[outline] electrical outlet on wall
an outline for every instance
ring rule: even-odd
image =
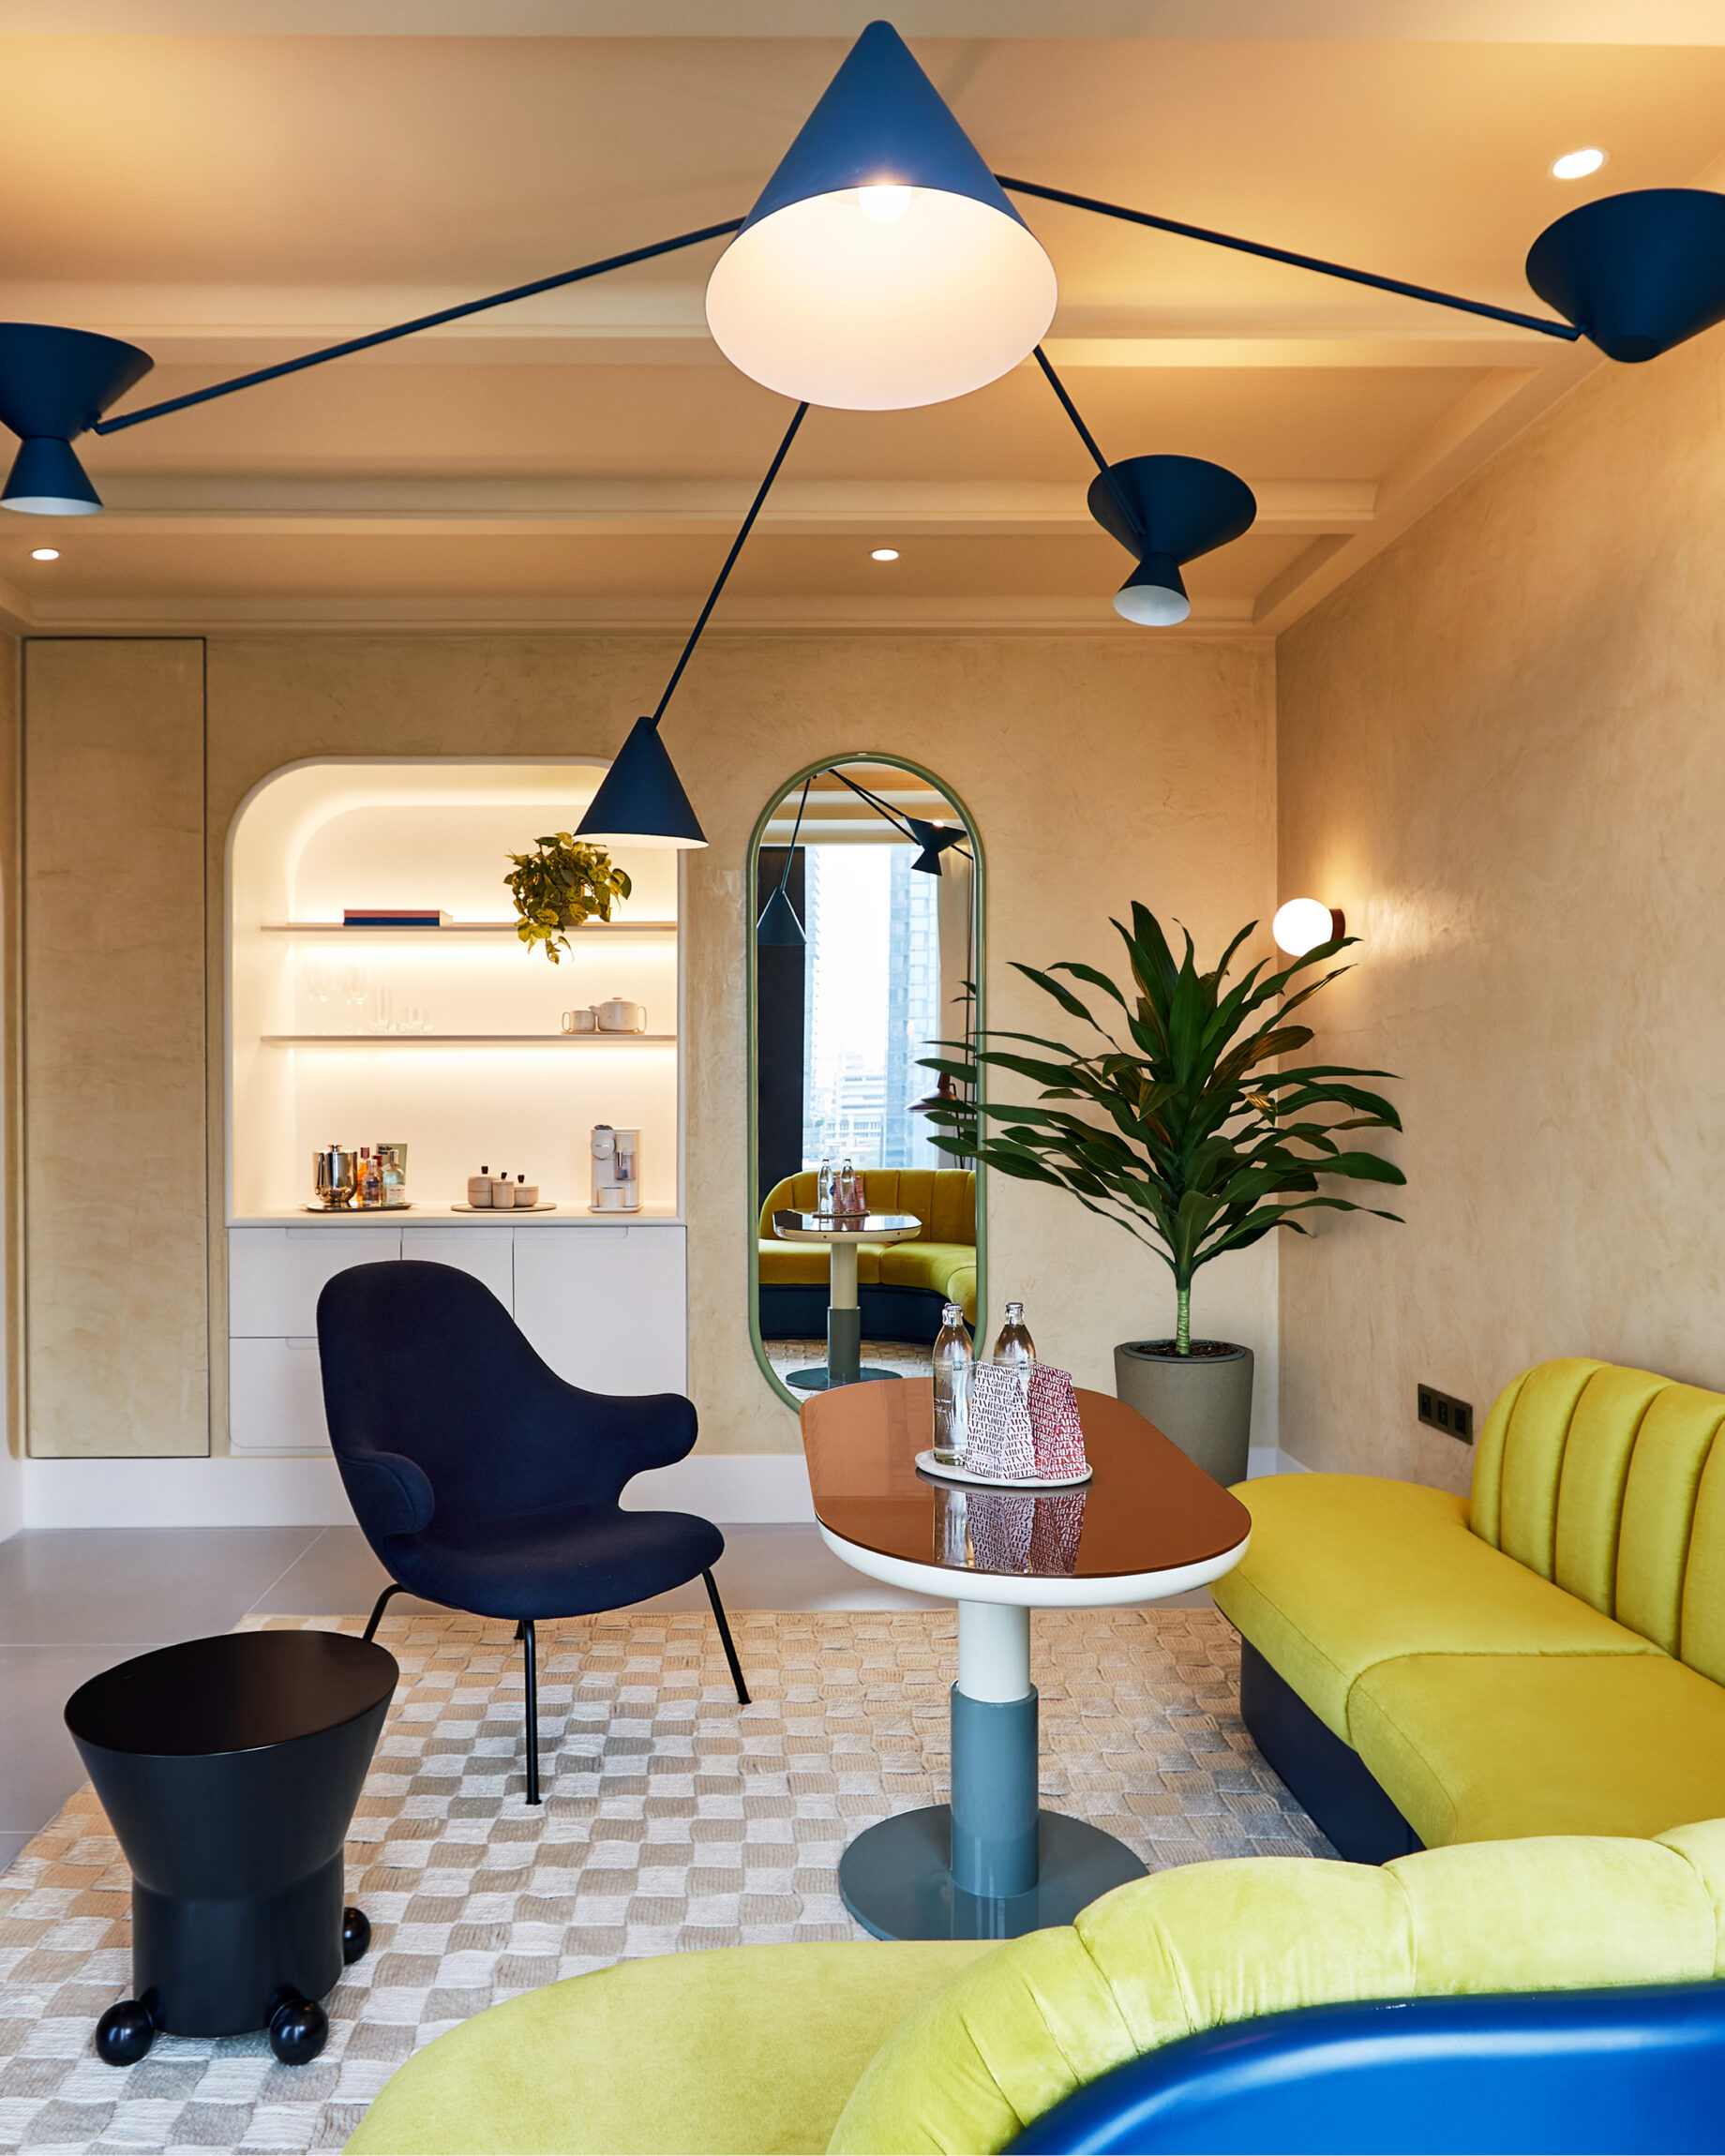
[[[1427,1384],[1422,1383],[1418,1385],[1418,1421],[1471,1445],[1474,1438],[1474,1411],[1471,1403],[1448,1395]]]

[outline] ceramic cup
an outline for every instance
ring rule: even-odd
[[[566,1011],[561,1013],[561,1027],[563,1034],[568,1035],[595,1031],[598,1026],[597,1011],[592,1006]]]

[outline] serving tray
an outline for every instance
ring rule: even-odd
[[[932,1449],[917,1453],[916,1465],[922,1473],[941,1480],[963,1486],[1032,1492],[1071,1489],[1088,1484],[1093,1478],[1093,1468],[1088,1467],[1082,1475],[1053,1478],[1010,1478],[982,1475],[938,1462]]]
[[[557,1209],[556,1201],[542,1201],[532,1206],[515,1205],[507,1207],[475,1206],[465,1202],[452,1202],[451,1210],[461,1213],[485,1214],[535,1213],[551,1211]]]

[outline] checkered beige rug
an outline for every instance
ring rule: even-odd
[[[374,1922],[374,1946],[327,2000],[333,2033],[321,2059],[298,2070],[277,2065],[262,2034],[217,2041],[159,2037],[148,2059],[127,2071],[103,2067],[90,2046],[95,2019],[129,1987],[129,1876],[93,1793],[85,1788],[0,1878],[0,2148],[113,2151],[339,2148],[395,2066],[417,2046],[497,1999],[625,1957],[743,1942],[862,1938],[839,1903],[833,1872],[843,1846],[867,1823],[946,1796],[949,1686],[956,1665],[952,1612],[742,1613],[732,1619],[755,1704],[739,1711],[711,1619],[698,1612],[610,1616],[540,1626],[540,1703],[546,1804],[532,1812],[523,1803],[520,1661],[508,1626],[449,1614],[386,1619],[379,1637],[398,1657],[403,1676],[351,1835],[349,1892]],[[1240,1854],[1328,1854],[1328,1845],[1254,1750],[1237,1715],[1238,1646],[1213,1610],[1040,1611],[1033,1621],[1033,1675],[1041,1692],[1044,1799],[1122,1836],[1153,1867]],[[248,1620],[358,1632],[359,1618]]]

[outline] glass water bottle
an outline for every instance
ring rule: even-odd
[[[934,1455],[939,1465],[962,1466],[968,1447],[968,1415],[972,1343],[964,1321],[963,1306],[950,1301],[944,1304],[942,1325],[933,1349],[934,1383]]]
[[[993,1362],[1010,1366],[1017,1370],[1022,1383],[1028,1385],[1030,1367],[1036,1359],[1034,1342],[1024,1322],[1024,1305],[1013,1300],[1005,1306],[1005,1322],[995,1342],[993,1353]]]
[[[833,1175],[830,1159],[823,1157],[820,1162],[818,1176],[816,1213],[818,1217],[831,1217],[833,1210]]]

